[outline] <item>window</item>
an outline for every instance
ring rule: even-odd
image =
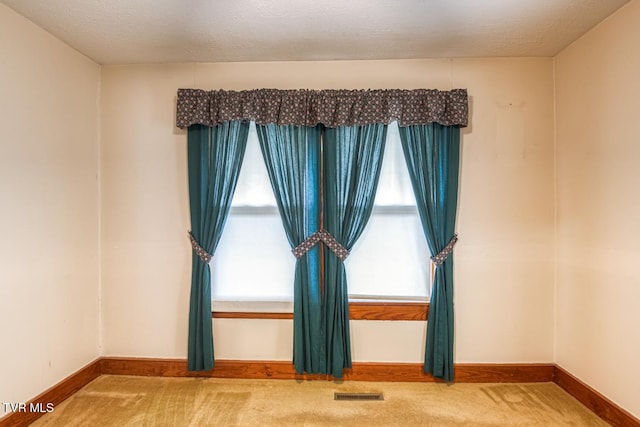
[[[397,122],[388,126],[385,150],[379,183],[376,195],[374,210],[365,230],[345,262],[350,299],[383,299],[426,300],[429,294],[430,276],[430,258],[402,150]]]
[[[220,241],[212,262],[212,298],[215,305],[233,306],[234,301],[243,302],[242,307],[249,301],[286,302],[293,300],[293,282],[295,261],[284,231],[261,152],[255,126],[251,124],[246,151],[229,215]]]
[[[262,156],[255,127],[251,125],[246,151],[231,209],[224,232],[212,262],[212,297],[215,310],[240,309],[250,311],[251,302],[268,302],[272,304],[259,304],[260,311],[270,308],[276,310],[291,309],[295,260],[283,229]],[[387,140],[381,174],[373,213],[365,230],[346,261],[350,299],[401,300],[426,300],[429,294],[430,274],[430,260],[402,151],[397,125],[393,123],[388,127]]]

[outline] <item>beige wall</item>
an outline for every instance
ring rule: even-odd
[[[0,5],[0,190],[0,324],[2,329],[0,359],[0,402],[23,402],[33,397],[99,356],[98,221],[98,109],[100,70],[97,65],[4,6]],[[0,410],[0,418],[4,412],[4,405]]]
[[[471,127],[464,129],[459,224],[460,241],[456,250],[456,362],[553,362],[553,157],[554,126],[553,109],[553,63],[551,59],[473,59],[333,62],[192,64],[117,66],[102,67],[102,258],[104,355],[163,357],[185,357],[190,279],[190,248],[186,233],[189,228],[185,133],[175,127],[175,96],[179,87],[238,89],[263,88],[467,88],[471,96]],[[215,351],[220,359],[291,359],[291,323],[287,320],[214,320]],[[422,322],[352,322],[353,360],[418,362],[422,361],[425,328]]]
[[[640,183],[639,175],[640,153],[638,118],[640,111],[640,1],[634,0],[556,57],[557,112],[557,262],[556,359],[558,364],[640,418],[640,374],[636,365],[640,359],[640,311],[637,306],[640,301]]]

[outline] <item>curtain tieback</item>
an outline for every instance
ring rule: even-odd
[[[307,252],[312,249],[315,245],[321,241],[323,241],[327,246],[337,257],[343,261],[349,256],[349,251],[339,242],[325,229],[320,229],[314,233],[292,250],[293,253],[296,258],[300,258]]]
[[[191,245],[193,249],[205,264],[208,264],[211,260],[212,259],[212,255],[207,252],[204,248],[202,248],[193,235],[191,231],[188,231],[188,235],[191,242]]]
[[[453,251],[453,249],[458,240],[458,235],[454,233],[454,235],[446,246],[436,255],[431,257],[431,259],[437,266],[443,264],[448,257]]]

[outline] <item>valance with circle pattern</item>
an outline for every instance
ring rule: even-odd
[[[314,126],[320,123],[330,128],[378,123],[388,124],[396,120],[401,127],[433,123],[449,126],[465,127],[468,123],[468,102],[466,89],[455,89],[448,91],[429,89],[402,90],[398,89],[364,90],[295,90],[261,89],[242,91],[187,89],[178,89],[176,125],[181,129],[194,124],[212,126],[229,121],[254,121],[259,124]]]

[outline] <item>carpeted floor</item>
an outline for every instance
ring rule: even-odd
[[[604,426],[608,425],[553,383],[517,384],[462,384],[349,382],[339,383],[320,381],[266,380],[233,380],[194,378],[170,378],[111,376],[101,376],[34,423],[33,426],[195,426],[469,426]],[[384,394],[384,401],[334,401],[334,392],[361,393],[376,392]]]

